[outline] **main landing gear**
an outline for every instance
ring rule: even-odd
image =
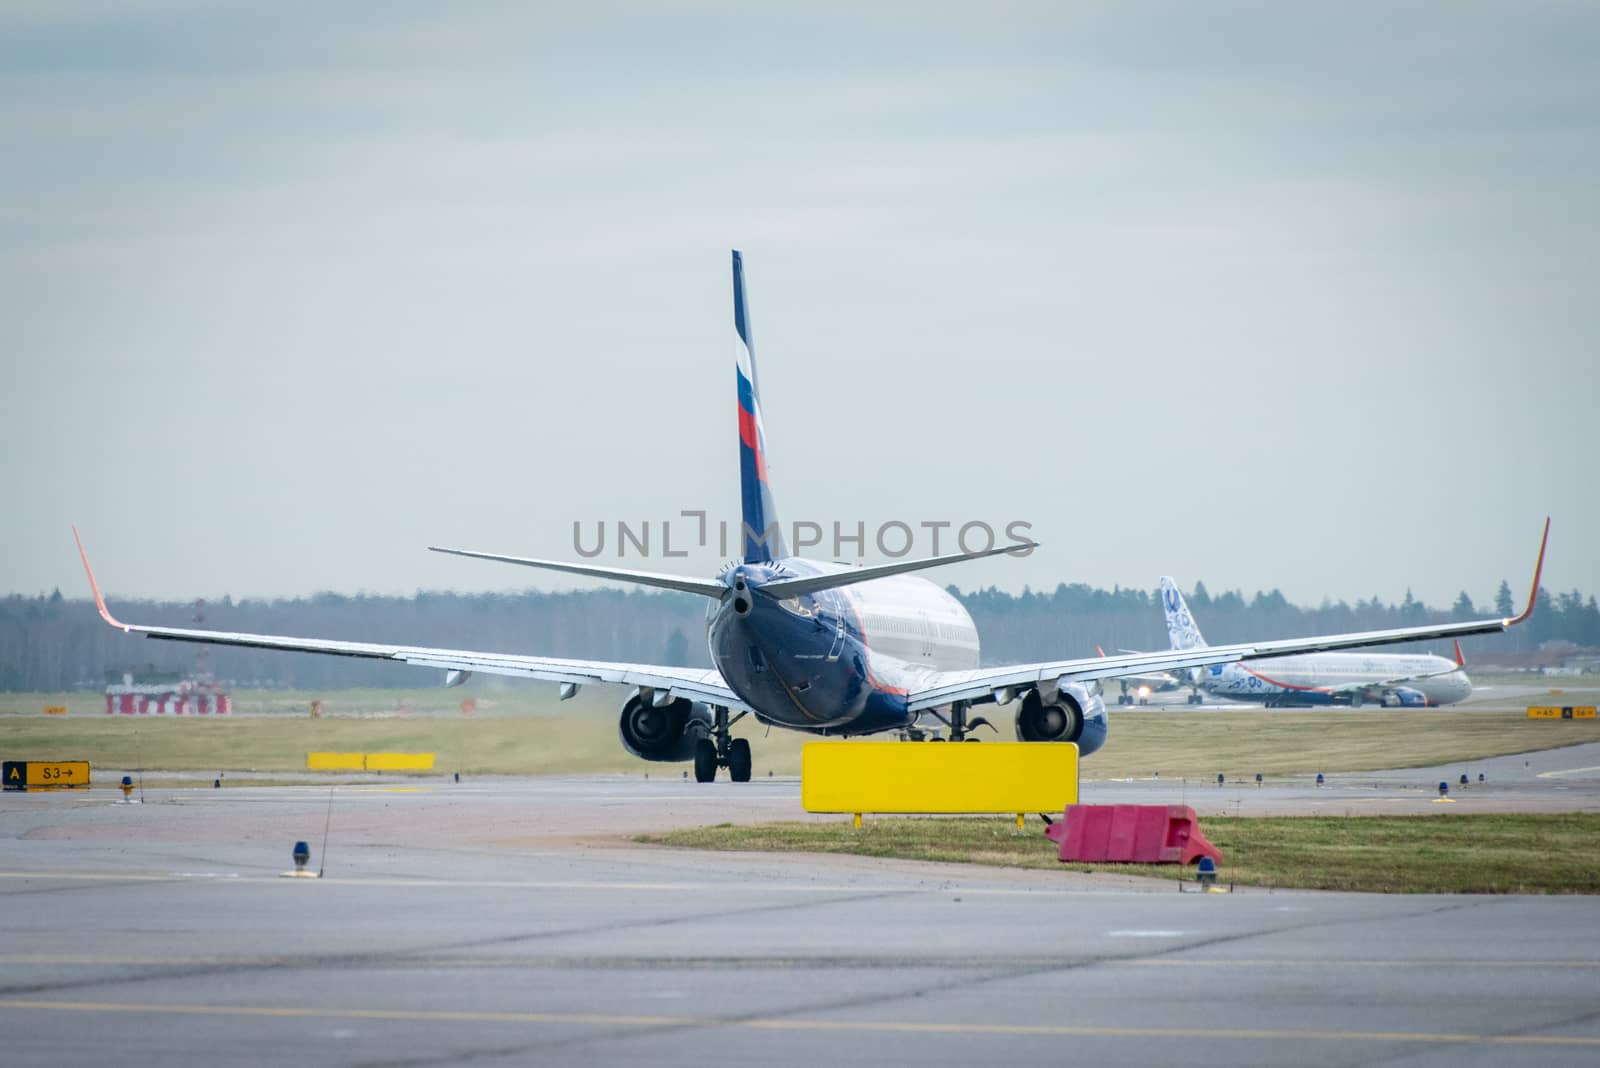
[[[714,780],[719,767],[727,767],[732,782],[749,782],[752,774],[752,756],[748,739],[733,738],[730,733],[731,726],[748,713],[742,712],[730,719],[728,708],[719,706],[714,709],[714,738],[697,740],[694,752],[694,773],[697,782],[706,783]]]

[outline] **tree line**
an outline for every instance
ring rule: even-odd
[[[205,604],[200,624],[194,602],[124,602],[117,607],[122,617],[149,624],[579,658],[710,666],[704,635],[706,601],[683,593],[596,590],[564,593],[456,593],[421,591],[409,598],[324,593],[292,599],[222,601]],[[438,683],[440,672],[379,661],[155,641],[125,635],[101,622],[92,600],[64,598],[58,590],[49,595],[0,597],[0,692],[50,692],[98,688],[127,671],[189,672],[199,666],[239,687],[416,687]],[[1158,591],[1061,583],[1052,592],[951,589],[979,626],[985,664],[1092,656],[1098,646],[1110,651],[1163,649],[1168,641]],[[1208,641],[1215,643],[1383,628],[1514,614],[1510,584],[1503,582],[1490,604],[1477,604],[1463,591],[1449,609],[1430,608],[1407,594],[1402,603],[1326,601],[1314,608],[1294,606],[1277,589],[1247,597],[1238,589],[1213,595],[1199,582],[1187,600]],[[1551,639],[1600,648],[1600,612],[1595,597],[1540,589],[1534,618],[1511,632],[1462,641],[1469,661],[1537,648]]]

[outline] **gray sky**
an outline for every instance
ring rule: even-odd
[[[566,579],[422,552],[427,543],[571,558],[573,521],[662,520],[692,508],[738,520],[728,248],[745,249],[777,507],[785,521],[1030,521],[1039,553],[951,568],[939,577],[963,586],[1152,585],[1164,571],[1217,588],[1281,587],[1291,600],[1487,597],[1508,576],[1521,600],[1543,515],[1555,517],[1546,585],[1600,592],[1595,429],[1600,397],[1600,14],[1586,4],[1187,5],[790,5],[523,4],[227,5],[49,2],[0,7],[0,439],[5,475],[0,591],[85,591],[68,527],[76,521],[109,593],[162,597],[571,586]],[[712,553],[629,564],[693,574],[716,569]]]

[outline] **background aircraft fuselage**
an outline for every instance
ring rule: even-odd
[[[1320,653],[1211,666],[1202,672],[1200,684],[1206,692],[1219,696],[1262,702],[1311,704],[1380,703],[1387,697],[1405,706],[1435,706],[1458,702],[1471,695],[1472,686],[1464,671],[1452,661],[1436,655],[1401,655]]]

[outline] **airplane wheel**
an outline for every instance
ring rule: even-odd
[[[709,783],[715,779],[718,764],[715,744],[708,739],[701,739],[696,742],[694,754],[694,771],[696,781],[700,783]]]
[[[965,742],[974,743],[981,742],[983,739],[976,737],[968,737],[964,739]]]
[[[752,758],[750,746],[748,740],[743,738],[735,738],[730,741],[728,764],[731,780],[735,782],[747,782],[751,780],[752,766]]]

